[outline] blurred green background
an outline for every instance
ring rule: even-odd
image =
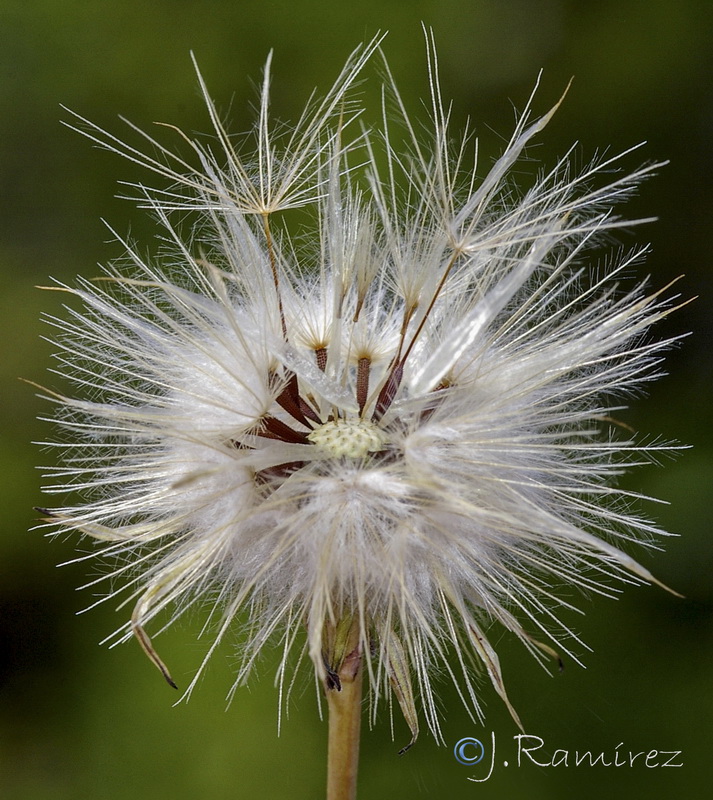
[[[41,340],[40,311],[57,312],[60,298],[32,286],[96,271],[95,264],[122,255],[99,220],[103,217],[150,248],[155,229],[131,204],[115,199],[116,180],[140,177],[136,170],[59,125],[62,103],[120,135],[119,112],[142,127],[165,120],[190,131],[208,129],[188,54],[194,50],[212,93],[237,130],[248,128],[255,83],[269,48],[275,47],[273,108],[282,119],[295,118],[312,87],[327,88],[351,48],[380,29],[391,31],[384,47],[407,102],[416,111],[427,90],[421,20],[435,29],[445,93],[455,101],[455,121],[474,120],[486,154],[494,154],[512,129],[512,104],[522,107],[541,67],[545,72],[534,110],[544,113],[573,75],[576,79],[564,105],[530,154],[548,165],[576,140],[581,162],[605,146],[619,151],[646,138],[648,145],[628,161],[671,159],[629,206],[630,215],[659,215],[659,221],[622,240],[653,242],[648,267],[657,288],[679,275],[682,296],[702,296],[661,327],[658,334],[693,333],[668,359],[669,376],[651,386],[649,399],[634,402],[625,419],[637,429],[695,445],[695,449],[627,476],[627,486],[672,502],[645,510],[680,537],[645,565],[687,597],[681,601],[654,587],[629,590],[620,602],[582,600],[587,616],[571,620],[595,652],[585,655],[586,670],[569,663],[564,673],[550,678],[505,636],[498,644],[511,698],[530,733],[541,736],[550,755],[557,748],[602,751],[682,750],[683,768],[541,767],[514,764],[514,726],[491,689],[482,687],[488,714],[485,728],[470,722],[446,679],[441,697],[447,747],[438,747],[427,732],[403,758],[396,754],[409,735],[398,717],[392,743],[387,713],[364,737],[359,797],[545,798],[704,797],[713,777],[707,745],[712,719],[713,656],[709,506],[711,497],[711,328],[713,75],[713,27],[709,0],[604,0],[453,0],[322,2],[315,0],[1,0],[0,7],[0,321],[2,329],[2,533],[0,540],[2,675],[0,690],[0,797],[21,800],[288,797],[293,800],[322,797],[326,734],[309,677],[302,678],[278,739],[274,657],[268,658],[226,711],[234,657],[228,648],[217,657],[190,703],[173,708],[176,697],[133,643],[111,650],[97,644],[125,618],[109,606],[75,617],[92,599],[91,591],[74,591],[95,566],[54,567],[74,554],[74,544],[28,533],[42,478],[32,466],[48,457],[29,442],[49,437],[48,426],[34,419],[46,409],[18,376],[46,383],[51,347]],[[200,621],[187,621],[159,638],[160,651],[184,686],[206,646],[196,640]],[[466,776],[484,774],[455,763],[451,747],[460,737],[475,736],[489,744],[491,730],[497,734],[497,767],[488,783],[470,783]],[[378,99],[378,81],[374,70],[367,98]]]

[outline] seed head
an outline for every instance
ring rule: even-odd
[[[108,598],[126,590],[135,610],[116,639],[136,637],[167,679],[171,677],[145,631],[166,610],[169,623],[197,602],[211,604],[212,638],[206,660],[224,637],[241,626],[242,651],[236,684],[246,680],[262,648],[275,642],[284,653],[277,681],[290,687],[289,665],[307,653],[319,678],[334,688],[354,635],[368,675],[373,710],[385,695],[394,694],[415,737],[420,715],[439,737],[433,671],[449,674],[473,714],[481,715],[475,677],[481,667],[509,707],[497,655],[485,633],[494,622],[510,630],[540,659],[580,645],[557,611],[573,607],[557,592],[562,585],[611,596],[620,584],[656,580],[625,551],[634,541],[651,547],[658,530],[631,507],[634,496],[611,485],[624,464],[665,446],[639,443],[614,421],[622,398],[656,376],[663,346],[645,334],[672,306],[640,285],[619,288],[643,249],[595,265],[588,251],[625,223],[613,211],[657,165],[621,172],[622,155],[601,158],[576,175],[566,157],[519,192],[507,175],[556,110],[531,122],[531,97],[502,155],[487,172],[468,162],[469,134],[453,145],[430,40],[431,134],[426,139],[410,120],[388,73],[382,130],[359,129],[351,88],[379,41],[354,52],[330,92],[307,107],[296,127],[276,135],[269,114],[269,59],[253,139],[241,145],[227,133],[198,74],[215,136],[212,143],[177,133],[192,162],[145,134],[149,155],[78,117],[83,134],[164,178],[160,188],[133,187],[164,228],[163,252],[150,262],[127,242],[125,262],[106,267],[104,278],[63,288],[82,304],[56,320],[59,372],[78,386],[77,397],[50,393],[63,429],[63,459],[47,492],[76,492],[78,502],[47,511],[47,523],[97,539],[110,563]],[[283,213],[296,207],[312,213],[305,232]]]

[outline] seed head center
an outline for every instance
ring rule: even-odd
[[[370,421],[361,420],[340,420],[327,422],[317,427],[306,436],[310,441],[331,455],[337,457],[345,456],[355,458],[365,457],[368,453],[383,450],[386,442],[386,438],[382,430]]]

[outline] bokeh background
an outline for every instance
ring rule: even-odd
[[[390,31],[384,47],[408,105],[417,112],[427,89],[421,21],[433,28],[438,43],[444,93],[453,98],[455,121],[473,118],[487,158],[496,153],[513,124],[513,105],[522,107],[541,67],[545,72],[534,110],[546,112],[573,75],[575,80],[564,105],[529,155],[548,165],[576,140],[583,163],[605,146],[619,151],[646,138],[647,146],[628,161],[671,159],[671,163],[643,187],[628,213],[660,219],[621,238],[624,244],[649,240],[654,248],[647,267],[657,287],[682,274],[678,289],[684,297],[701,296],[660,328],[660,335],[692,333],[668,358],[668,373],[624,417],[636,429],[694,445],[694,449],[626,477],[627,486],[671,501],[645,510],[681,538],[669,540],[666,553],[644,562],[686,599],[649,587],[629,590],[619,602],[582,600],[587,616],[571,620],[594,650],[585,655],[586,670],[570,662],[562,675],[547,676],[516,644],[496,633],[510,695],[529,732],[544,738],[544,751],[590,749],[597,753],[682,750],[682,768],[548,767],[514,763],[514,726],[491,689],[482,686],[488,716],[484,728],[471,723],[446,680],[441,694],[447,747],[438,747],[427,732],[406,756],[396,756],[409,734],[396,713],[394,742],[386,714],[363,738],[360,797],[546,798],[703,797],[713,778],[709,742],[713,719],[712,544],[710,540],[713,209],[713,22],[709,0],[357,0],[347,3],[289,0],[0,0],[0,322],[2,326],[0,560],[0,796],[14,800],[240,798],[322,797],[327,724],[319,720],[313,684],[307,676],[300,682],[278,738],[274,659],[268,655],[252,682],[225,710],[234,656],[221,651],[189,704],[174,707],[175,696],[133,643],[111,650],[97,643],[124,619],[109,606],[75,617],[94,597],[74,590],[94,568],[83,564],[55,568],[74,554],[74,541],[50,541],[28,530],[41,497],[37,463],[49,458],[29,442],[48,437],[48,426],[35,420],[46,409],[19,377],[47,383],[52,347],[41,339],[40,312],[57,312],[61,298],[32,288],[49,280],[95,274],[96,264],[121,255],[99,218],[151,246],[155,230],[130,203],[115,199],[117,180],[139,177],[131,167],[59,125],[62,103],[119,134],[118,112],[145,128],[155,121],[170,121],[189,131],[208,129],[188,54],[194,50],[214,97],[237,132],[250,124],[249,110],[267,51],[275,47],[274,110],[281,118],[294,119],[313,86],[326,89],[352,47],[381,29]],[[160,651],[181,684],[186,684],[206,645],[196,641],[200,620],[188,620],[159,638]],[[466,780],[484,773],[456,764],[451,746],[468,735],[489,743],[492,730],[498,739],[495,771],[487,783]],[[377,106],[378,74],[363,91]]]

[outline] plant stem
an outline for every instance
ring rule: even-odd
[[[354,646],[345,657],[334,675],[338,679],[333,684],[326,687],[329,717],[327,793],[327,800],[355,800],[358,768],[363,673],[361,652],[358,641],[353,641]]]

